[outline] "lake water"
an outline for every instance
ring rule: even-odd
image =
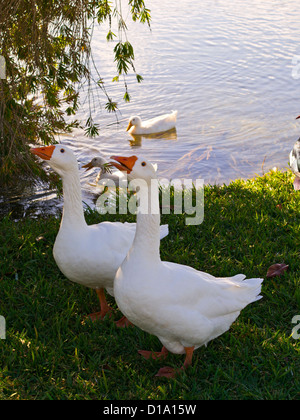
[[[108,114],[105,109],[106,101],[99,88],[92,87],[92,104],[94,120],[100,125],[100,136],[91,140],[78,130],[71,136],[60,138],[61,142],[70,145],[75,151],[81,164],[86,163],[93,157],[100,154],[108,158],[113,154],[142,156],[158,164],[159,176],[170,178],[203,178],[206,183],[227,183],[239,177],[248,178],[274,167],[287,168],[289,153],[300,132],[300,122],[294,119],[300,114],[300,13],[299,2],[294,0],[254,0],[247,2],[240,0],[203,0],[199,1],[183,0],[146,0],[146,4],[151,10],[152,22],[150,31],[148,27],[131,21],[124,4],[123,13],[128,26],[128,39],[134,46],[136,71],[144,77],[142,84],[137,84],[134,75],[128,76],[127,81],[131,100],[130,104],[123,102],[124,88],[123,82],[111,83],[112,78],[116,75],[113,63],[113,43],[106,43],[107,26],[95,30],[93,45],[94,60],[110,96],[119,105],[118,124],[114,115]],[[159,136],[155,138],[134,138],[126,132],[127,120],[132,115],[140,115],[144,120],[177,109],[178,113],[177,130],[170,136]],[[89,184],[94,181],[96,171],[89,175],[82,171],[82,185],[85,199],[88,203],[95,191]],[[78,116],[82,121],[87,117],[89,108],[86,97],[87,87],[82,95],[82,103]],[[118,33],[118,29],[113,26],[113,32]]]

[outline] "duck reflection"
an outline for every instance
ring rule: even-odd
[[[177,141],[178,137],[177,136],[177,132],[176,128],[174,128],[170,130],[165,132],[160,133],[146,134],[138,135],[129,133],[132,138],[133,139],[129,139],[129,143],[131,147],[141,147],[143,139],[146,140],[168,140]]]

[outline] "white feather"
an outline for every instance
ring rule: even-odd
[[[172,113],[160,116],[144,121],[138,116],[130,118],[129,123],[127,130],[130,134],[134,134],[139,135],[165,132],[175,128],[176,126],[177,117],[178,111],[172,111]]]

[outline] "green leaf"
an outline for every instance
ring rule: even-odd
[[[86,136],[93,138],[99,135],[99,124],[94,123],[94,122],[91,116],[87,119],[86,124],[85,132]]]
[[[140,83],[144,80],[142,76],[138,74],[136,74],[136,78],[138,83]]]
[[[107,35],[106,39],[108,40],[106,41],[113,41],[113,38],[117,36],[110,30]]]
[[[124,97],[125,102],[130,102],[130,96],[128,92],[126,90]]]
[[[110,98],[105,107],[105,109],[109,112],[114,112],[118,109],[117,107],[117,103],[112,101]]]

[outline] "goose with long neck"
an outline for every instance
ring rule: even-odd
[[[117,304],[126,317],[135,325],[147,332],[157,336],[163,344],[162,352],[138,351],[144,358],[166,358],[168,351],[178,354],[185,354],[185,361],[180,369],[165,367],[160,369],[157,376],[173,377],[191,364],[194,350],[226,332],[239,315],[241,310],[249,304],[260,299],[261,285],[264,279],[252,279],[244,280],[245,276],[241,274],[227,278],[217,278],[207,273],[199,271],[187,266],[161,261],[159,249],[159,232],[160,222],[158,196],[158,187],[154,168],[147,160],[139,158],[135,160],[118,156],[112,156],[115,166],[120,169],[125,169],[130,173],[129,177],[140,186],[140,206],[137,216],[137,227],[133,244],[126,257],[116,274],[114,285],[114,293]]]
[[[100,303],[101,311],[89,316],[94,320],[102,318],[111,310],[105,296],[105,290],[113,296],[113,283],[116,272],[124,259],[133,242],[136,227],[136,223],[104,222],[94,225],[87,225],[84,214],[79,173],[77,160],[73,152],[66,146],[58,145],[30,149],[31,152],[44,160],[61,176],[63,183],[64,206],[61,224],[53,249],[54,258],[61,272],[70,280],[96,290]],[[129,325],[128,320],[124,317],[116,324],[121,327]],[[161,237],[166,236],[169,228],[165,225],[161,230]]]

